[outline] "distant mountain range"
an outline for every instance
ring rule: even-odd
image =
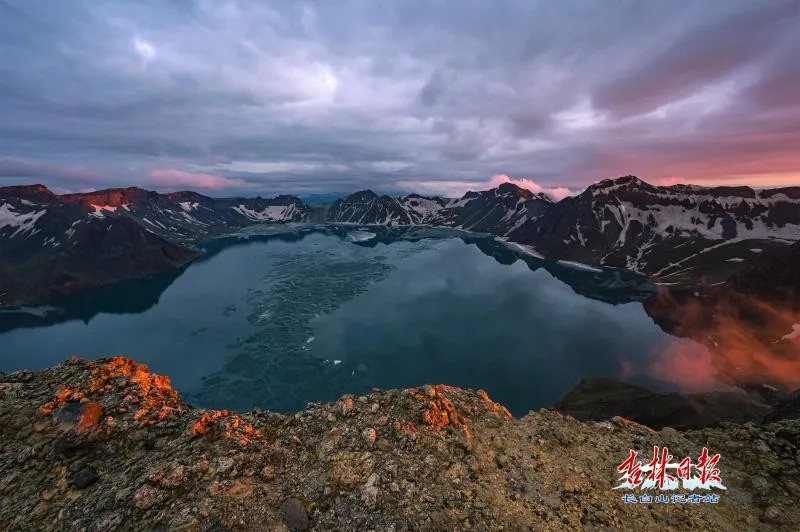
[[[302,221],[310,217],[311,208],[293,196],[280,196],[274,199],[252,198],[215,199],[192,192],[162,194],[137,188],[113,189],[81,194],[56,195],[41,185],[0,188],[0,307],[48,299],[124,279],[175,270],[200,255],[197,245],[213,237],[232,232],[254,223],[269,222]]]
[[[360,192],[333,203],[328,213],[329,221],[389,225],[423,224],[440,225],[494,234],[531,247],[546,258],[572,260],[595,266],[614,266],[645,274],[666,283],[680,284],[694,282],[706,275],[710,283],[725,279],[758,253],[782,247],[800,239],[800,187],[756,191],[747,187],[721,187],[709,188],[687,185],[655,187],[630,175],[614,180],[605,180],[591,186],[579,195],[554,202],[542,194],[536,194],[508,183],[485,192],[469,192],[461,198],[449,200],[412,195],[401,198],[378,196],[369,191]]]
[[[0,187],[0,307],[47,299],[127,278],[169,271],[181,267],[200,254],[199,247],[211,239],[256,223],[313,222],[394,226],[431,225],[492,234],[526,247],[528,251],[550,259],[574,261],[593,266],[614,266],[644,274],[665,285],[681,287],[720,283],[800,241],[800,186],[758,191],[745,187],[652,186],[632,176],[595,183],[579,195],[556,201],[508,183],[487,191],[470,192],[456,199],[409,194],[398,198],[365,190],[324,205],[309,205],[297,197],[285,195],[274,198],[213,198],[193,192],[158,193],[137,188],[113,189],[81,194],[55,195],[43,185]]]

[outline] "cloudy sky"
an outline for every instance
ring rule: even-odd
[[[386,191],[412,190],[453,195],[513,179],[563,195],[603,178],[634,174],[652,183],[747,184],[758,186],[800,184],[800,0],[326,0],[312,1],[180,0],[0,0],[0,185],[41,182],[60,192],[133,185],[165,190],[190,188],[212,194],[261,194],[348,191],[369,187]]]

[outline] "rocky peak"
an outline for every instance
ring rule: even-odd
[[[352,202],[365,203],[376,199],[380,196],[371,190],[363,190],[354,193],[346,197],[343,201],[347,203]]]
[[[127,204],[136,203],[145,199],[157,198],[159,194],[155,192],[135,187],[129,187],[127,188],[118,188],[106,189],[92,192],[69,194],[59,196],[60,200],[66,203],[72,203],[86,206],[95,205],[117,207]]]
[[[590,185],[583,194],[587,194],[594,195],[606,193],[617,192],[627,190],[648,190],[656,188],[633,175],[628,175],[622,177],[610,179],[604,179],[597,183]]]
[[[203,203],[213,199],[208,196],[206,196],[193,191],[178,191],[175,192],[164,194],[165,197],[170,200],[182,202],[194,202]]]
[[[429,196],[424,196],[416,193],[412,193],[405,196],[406,199],[435,199],[435,197]]]
[[[551,203],[554,201],[544,193],[540,192],[537,193],[530,190],[511,183],[502,183],[498,187],[486,192],[499,196],[510,196],[527,200],[539,200]],[[480,192],[475,194],[480,195]]]
[[[534,193],[527,189],[518,186],[512,183],[501,183],[495,190],[497,195],[513,195],[527,199],[531,199],[534,197]]]
[[[651,186],[637,177],[632,175],[627,175],[615,179],[611,179],[612,183],[620,185],[639,186]]]
[[[47,187],[41,184],[35,184],[33,185],[19,185],[0,187],[0,198],[7,199],[17,198],[32,201],[52,201],[56,196]]]

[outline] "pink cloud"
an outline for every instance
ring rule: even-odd
[[[443,195],[447,197],[460,197],[468,191],[493,189],[504,183],[510,183],[529,190],[535,193],[544,193],[558,201],[565,197],[573,195],[575,192],[565,187],[545,187],[527,178],[515,179],[505,175],[496,175],[485,182],[464,181],[452,180],[431,181],[409,180],[394,182],[398,188],[426,194]]]
[[[495,188],[501,184],[506,183],[511,183],[522,188],[529,190],[535,193],[544,193],[558,201],[575,193],[566,187],[544,187],[529,179],[525,178],[515,179],[503,174],[493,176],[489,181],[487,188]]]
[[[797,186],[800,181],[800,172],[784,174],[759,174],[747,176],[737,176],[713,178],[699,178],[687,179],[679,176],[657,178],[653,184],[664,186],[668,186],[678,184],[690,184],[709,187],[722,186],[748,186],[754,188],[783,187],[786,186]]]
[[[230,178],[207,174],[195,173],[174,169],[156,169],[149,172],[150,183],[155,186],[177,188],[183,187],[194,189],[203,189],[216,190],[233,188],[234,189],[250,188],[252,184],[242,179]]]

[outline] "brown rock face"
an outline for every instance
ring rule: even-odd
[[[143,510],[149,509],[167,499],[168,493],[165,491],[150,485],[144,485],[138,489],[134,495],[133,501],[136,508]]]
[[[309,526],[309,519],[307,510],[301,501],[295,498],[290,498],[282,503],[280,511],[282,521],[290,530],[297,531],[307,530]]]

